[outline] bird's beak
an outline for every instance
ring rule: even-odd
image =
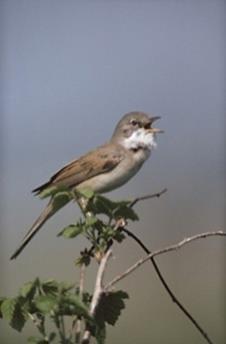
[[[150,119],[150,123],[151,123],[149,128],[147,130],[148,133],[155,133],[153,134],[160,133],[164,133],[164,130],[156,128],[153,128],[151,127],[153,123],[161,118],[160,116],[155,116],[157,117],[151,117]]]

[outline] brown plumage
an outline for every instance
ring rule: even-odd
[[[124,157],[123,150],[120,146],[116,145],[108,144],[107,145],[100,147],[96,150],[90,152],[80,158],[69,163],[52,176],[48,182],[34,189],[33,191],[36,195],[40,195],[42,192],[51,187],[57,187],[62,186],[70,188],[74,188],[83,182],[88,180],[100,174],[107,173],[116,167]],[[25,236],[21,244],[11,257],[10,259],[15,259],[42,226],[59,208],[54,208],[52,199],[51,198],[48,204],[35,222]]]
[[[112,190],[124,184],[137,173],[150,154],[152,140],[154,139],[150,136],[157,132],[162,132],[157,129],[152,129],[151,124],[159,117],[150,117],[146,114],[141,112],[132,112],[127,114],[121,119],[117,125],[110,142],[69,163],[52,176],[49,181],[34,189],[33,192],[37,195],[43,196],[41,192],[45,192],[49,188],[65,187],[71,189],[91,188],[95,192],[104,193]],[[66,198],[64,204],[58,205],[54,203],[54,198],[51,198],[48,204],[25,236],[20,246],[10,258],[15,259],[41,227],[54,213],[71,200]],[[133,135],[133,144],[130,148],[130,139]],[[143,138],[144,142],[139,142],[140,138]],[[153,139],[149,142],[148,137]]]
[[[117,146],[110,143],[89,152],[85,155],[69,163],[62,168],[53,175],[48,182],[36,188],[31,192],[39,194],[47,188],[57,186],[55,187],[62,186],[70,188],[75,187],[86,180],[96,176],[100,174],[108,172],[117,166],[124,157],[124,150],[118,144]]]

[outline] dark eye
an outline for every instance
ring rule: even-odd
[[[139,122],[137,120],[133,119],[129,122],[134,126],[140,125],[139,124]]]

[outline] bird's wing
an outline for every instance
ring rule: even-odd
[[[60,186],[67,187],[74,187],[78,185],[84,181],[89,179],[100,174],[108,172],[112,170],[123,160],[124,156],[124,151],[122,147],[118,145],[109,143],[109,144],[100,147],[95,150],[91,151],[78,159],[71,162],[65,166],[52,176],[48,182],[40,186],[33,190],[36,194],[39,194],[46,189],[50,187],[56,187]]]

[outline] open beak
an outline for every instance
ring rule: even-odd
[[[157,117],[151,117],[150,120],[151,125],[150,123],[150,128],[147,129],[147,132],[152,133],[164,133],[164,130],[163,130],[156,128],[152,128],[152,125],[153,123],[161,118],[160,116],[155,116]]]

